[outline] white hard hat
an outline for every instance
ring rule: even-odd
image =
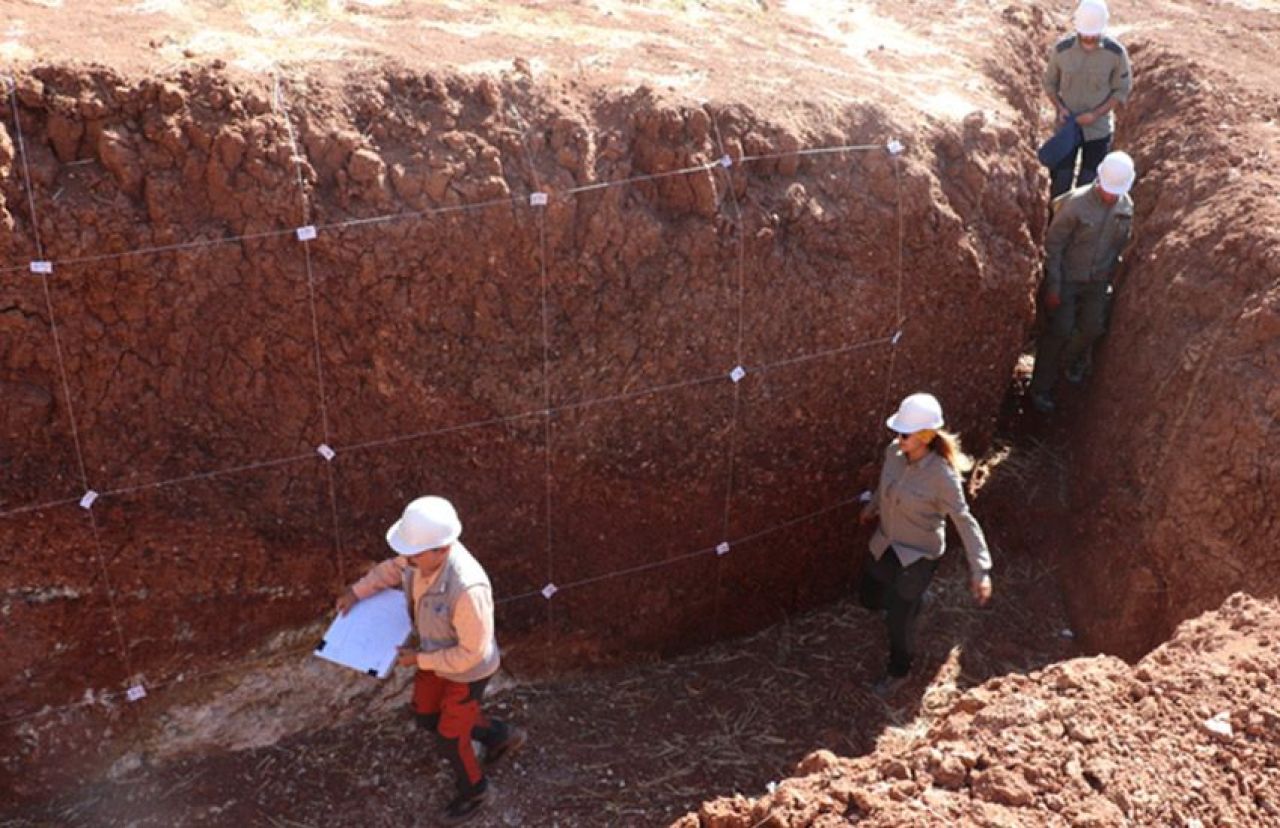
[[[909,434],[928,429],[938,429],[944,425],[942,407],[935,396],[925,393],[916,393],[905,398],[900,405],[898,411],[885,422],[889,429],[901,434]]]
[[[1130,189],[1136,177],[1134,162],[1128,154],[1122,151],[1116,151],[1108,154],[1099,165],[1097,172],[1097,178],[1101,188],[1110,194],[1120,196],[1126,194]]]
[[[1087,36],[1098,36],[1102,34],[1108,24],[1109,12],[1106,3],[1101,0],[1082,0],[1074,14],[1074,22],[1077,34]]]
[[[461,534],[462,526],[454,508],[448,500],[435,496],[417,498],[405,508],[401,518],[388,529],[386,539],[391,548],[400,555],[413,556],[427,550],[452,544]]]

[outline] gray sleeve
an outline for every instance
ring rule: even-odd
[[[1117,102],[1122,103],[1128,101],[1132,88],[1132,69],[1127,50],[1122,50],[1118,56],[1115,67],[1113,67],[1110,79],[1110,94]]]
[[[1045,247],[1046,259],[1046,286],[1050,293],[1060,293],[1062,281],[1062,267],[1065,248],[1073,233],[1077,222],[1070,201],[1064,201],[1055,213],[1046,233]]]
[[[992,562],[983,531],[970,511],[965,498],[960,477],[952,468],[944,466],[945,475],[939,476],[940,500],[946,514],[949,515],[956,527],[965,549],[971,576],[975,580],[989,573],[992,567]]]

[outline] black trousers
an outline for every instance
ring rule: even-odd
[[[1073,188],[1095,181],[1097,167],[1109,152],[1113,136],[1109,135],[1104,138],[1086,141],[1051,171],[1051,200]],[[1080,168],[1077,176],[1076,171],[1076,160],[1080,157]]]
[[[859,590],[861,603],[870,610],[887,610],[886,618],[889,642],[889,661],[887,671],[891,676],[899,677],[909,674],[915,653],[915,633],[923,598],[941,560],[921,559],[904,568],[891,545],[878,561],[869,555],[861,580]]]

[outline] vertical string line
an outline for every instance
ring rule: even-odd
[[[898,154],[891,155],[894,170],[897,199],[896,219],[897,249],[897,273],[895,293],[895,309],[893,341],[890,348],[889,359],[884,397],[883,410],[888,410],[893,401],[893,387],[898,340],[905,318],[903,314],[904,264],[904,217],[900,163]]]
[[[59,333],[49,280],[53,274],[39,275],[55,351],[56,362],[74,446],[82,490],[86,493],[91,490],[70,388],[67,368]],[[116,592],[109,573],[98,523],[90,504],[87,510],[93,540],[94,554],[105,589],[118,649],[126,672],[126,684],[135,681],[132,659],[119,612]],[[8,77],[9,94],[22,169],[24,186],[27,193],[28,208],[38,260],[45,260],[45,250],[40,232],[28,159],[16,92],[16,78]]]
[[[737,198],[731,170],[720,164],[721,173],[725,181],[737,239],[737,322],[734,347],[735,367],[744,364],[743,353],[745,302],[745,231],[742,209]],[[730,424],[725,495],[722,525],[721,541],[726,542],[730,535],[733,496],[735,485],[738,424],[741,401],[741,381],[734,381],[732,385],[732,410]],[[717,555],[715,586],[714,628],[716,637],[720,634],[721,620],[724,555]],[[723,160],[729,157],[715,113],[709,107],[704,105],[704,110],[710,118],[718,149]]]
[[[535,209],[538,234],[543,372],[544,503],[546,578],[546,585],[554,584],[555,570],[554,563],[552,510],[553,506],[552,422],[553,413],[551,404],[550,332],[547,221],[549,202]],[[515,119],[528,170],[536,191],[543,192],[542,184],[528,138],[528,127],[515,102],[509,102],[509,108]],[[554,602],[549,597],[546,601],[546,613],[549,656],[555,653],[554,642]]]
[[[333,441],[327,405],[327,397],[317,305],[315,280],[309,241],[298,240],[302,249],[306,278],[308,305],[312,336],[314,368],[317,384],[323,443],[330,446]],[[302,165],[303,161],[287,101],[283,92],[278,75],[273,74],[273,104],[276,111],[282,116],[291,148],[291,158],[294,166],[300,215],[299,227],[310,225],[311,210],[305,184]],[[331,516],[331,528],[336,570],[339,581],[346,582],[345,558],[341,537],[337,498],[336,475],[332,461],[325,457],[326,478]]]

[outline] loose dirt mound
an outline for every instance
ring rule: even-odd
[[[1280,603],[1233,595],[1221,608],[1182,625],[1172,639],[1132,667],[1112,657],[1076,659],[1025,675],[994,679],[962,696],[922,735],[887,734],[876,752],[856,759],[840,759],[826,750],[809,755],[797,767],[798,775],[759,800],[737,797],[712,801],[673,824],[682,828],[753,828],[814,826],[1029,825],[1047,826],[1196,825],[1280,825],[1280,711],[1273,692],[1280,675]]]

